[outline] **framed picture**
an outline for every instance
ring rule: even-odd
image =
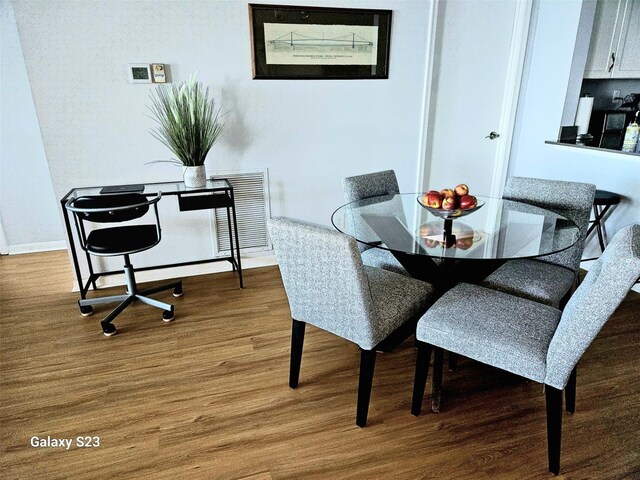
[[[377,10],[249,4],[252,52],[253,79],[388,79],[391,18],[391,10]]]

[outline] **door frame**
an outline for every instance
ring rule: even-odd
[[[499,125],[500,140],[496,148],[496,155],[494,161],[490,196],[495,197],[501,197],[508,171],[509,161],[512,149],[513,134],[521,88],[524,65],[528,42],[533,4],[533,0],[516,1],[516,9],[509,53],[509,61]],[[429,134],[434,115],[432,108],[432,93],[434,65],[434,55],[438,23],[438,0],[433,0],[429,12],[430,16],[428,24],[429,32],[426,51],[428,56],[425,69],[425,84],[423,92],[422,111],[416,181],[416,191],[421,192],[426,190],[429,180],[430,164],[427,160],[432,149],[432,139]]]

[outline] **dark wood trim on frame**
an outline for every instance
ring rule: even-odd
[[[386,79],[389,75],[389,60],[392,10],[312,7],[289,5],[277,5],[249,4],[249,18],[251,43],[252,79]],[[333,48],[338,52],[345,47],[350,47],[353,51],[367,49],[375,40],[358,36],[354,31],[350,40],[345,36],[333,38],[315,38],[300,32],[288,31],[290,37],[282,37],[266,40],[265,24],[273,25],[282,24],[300,25],[300,29],[311,32],[310,26],[326,26],[335,28],[343,26],[366,27],[376,27],[375,53],[376,57],[375,64],[350,64],[343,59],[349,50],[343,55],[337,54],[335,63],[328,63],[332,59],[323,52],[323,48]],[[298,46],[300,53],[295,63],[267,62],[267,41],[273,45],[276,41],[281,49],[285,49],[288,44],[292,51]],[[314,52],[319,54],[317,64],[313,63]],[[312,41],[325,44],[311,44]],[[337,41],[345,45],[336,45]],[[308,56],[308,63],[303,59]]]

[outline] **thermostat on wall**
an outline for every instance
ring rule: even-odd
[[[149,64],[129,64],[129,83],[151,83],[152,81],[151,70]]]
[[[152,69],[153,81],[155,83],[164,83],[166,82],[166,78],[165,65],[163,64],[153,64],[151,65]]]

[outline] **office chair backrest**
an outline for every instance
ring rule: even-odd
[[[80,197],[74,200],[71,205],[79,215],[80,219],[97,223],[107,223],[122,222],[132,220],[141,217],[146,214],[149,209],[148,200],[144,195],[137,193],[127,193],[123,194],[107,194],[92,196]],[[103,209],[114,208],[131,206],[131,208],[106,211],[101,210]]]
[[[371,322],[376,317],[367,276],[354,238],[324,227],[286,218],[275,218],[268,221],[269,230],[276,254],[293,319],[308,323],[347,339],[359,345],[369,345],[373,337]]]
[[[394,170],[387,170],[378,172],[349,177],[343,179],[343,196],[345,203],[350,203],[359,200],[372,197],[384,195],[393,195],[399,193],[399,188],[396,176]],[[358,243],[358,249],[362,252],[372,247],[365,245]]]
[[[133,253],[147,249],[159,243],[161,236],[161,229],[157,205],[163,193],[158,192],[156,196],[150,199],[139,193],[113,194],[79,197],[68,201],[65,208],[73,213],[79,241],[82,249],[97,255],[118,254],[110,248],[105,247],[106,243],[113,244],[112,239],[107,235],[126,236],[136,235],[140,236],[137,241],[124,243],[131,245],[135,244],[135,248],[122,250],[123,253]],[[113,223],[124,222],[142,217],[148,212],[152,204],[155,217],[155,223],[147,225],[137,225],[133,227],[141,227],[133,230],[122,230],[129,227],[109,227],[97,229],[92,229],[89,233],[85,228],[85,221],[93,223]],[[88,242],[89,238],[100,242]]]
[[[545,383],[559,389],[564,388],[574,367],[606,322],[623,300],[640,275],[640,223],[623,228],[617,233],[566,305],[559,324],[550,344],[547,356],[547,369]]]
[[[578,270],[582,254],[592,206],[595,195],[596,186],[592,184],[522,177],[511,177],[507,179],[503,195],[503,199],[518,201],[554,211],[574,222],[580,230],[581,234],[579,240],[570,248],[559,253],[543,257],[540,260],[569,268],[574,271]]]

